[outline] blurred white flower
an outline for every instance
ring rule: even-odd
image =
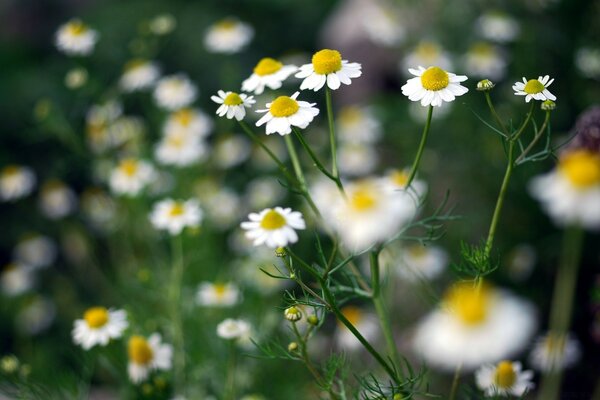
[[[556,101],[556,96],[549,92],[548,87],[553,83],[554,79],[550,79],[549,75],[543,76],[545,77],[540,76],[536,79],[532,79],[528,80],[523,76],[523,82],[516,82],[512,87],[515,92],[515,95],[520,96],[526,96],[525,100],[527,103],[533,99],[542,101],[549,100]]]
[[[522,397],[535,387],[532,381],[533,375],[533,371],[522,371],[522,366],[520,362],[502,361],[497,364],[490,364],[484,365],[477,370],[475,375],[477,386],[484,392],[486,397],[494,397],[498,396],[507,397]]]
[[[265,208],[272,204],[279,202],[285,196],[286,192],[280,183],[269,177],[259,177],[248,183],[246,190],[246,196],[249,207],[256,209]]]
[[[398,277],[409,282],[416,282],[435,279],[444,271],[448,264],[448,254],[440,247],[432,245],[425,245],[418,243],[407,246],[402,246],[399,250],[395,252],[395,260],[389,258],[389,254],[384,253],[387,249],[386,247],[379,256],[386,259],[387,263],[393,263],[393,270]]]
[[[402,61],[401,66],[401,70],[404,75],[410,68],[414,68],[415,65],[422,65],[437,66],[444,70],[452,69],[453,65],[449,55],[438,43],[431,41],[424,40],[419,42],[413,51],[408,54]]]
[[[220,105],[215,113],[221,117],[225,116],[228,120],[234,118],[239,121],[243,120],[246,114],[246,108],[250,108],[255,102],[254,98],[245,94],[239,94],[231,91],[225,92],[222,90],[218,90],[218,96],[211,96],[212,101]]]
[[[197,136],[191,135],[183,131],[176,131],[166,135],[156,144],[155,151],[155,158],[161,164],[182,167],[190,166],[203,160],[208,154],[207,145]]]
[[[160,36],[165,35],[171,33],[175,29],[177,25],[177,21],[173,15],[166,13],[164,14],[160,14],[156,16],[149,21],[149,28],[152,33]]]
[[[54,320],[56,315],[56,306],[50,299],[42,296],[35,296],[33,299],[29,300],[25,306],[17,314],[15,322],[18,329],[22,332],[28,335],[37,335],[48,329]]]
[[[220,229],[227,229],[239,221],[242,213],[242,204],[238,195],[234,190],[226,187],[221,187],[214,191],[198,194],[206,211],[207,217],[209,218],[213,225]]]
[[[372,172],[376,167],[379,159],[377,151],[370,144],[341,142],[339,146],[337,155],[338,159],[338,165],[341,175],[356,177],[363,176]]]
[[[218,140],[216,142],[212,151],[212,158],[216,166],[222,169],[227,169],[238,165],[246,161],[250,155],[251,150],[251,146],[248,140],[244,136],[226,135],[220,135]]]
[[[379,323],[377,317],[370,313],[365,312],[361,308],[354,306],[345,306],[340,310],[344,316],[361,334],[367,341],[372,342],[376,339],[379,333]],[[338,321],[338,326],[335,335],[335,341],[339,347],[346,350],[353,351],[360,349],[362,345],[360,342],[347,327]]]
[[[585,47],[578,49],[575,55],[575,64],[580,72],[584,77],[596,79],[600,79],[600,48],[594,48]]]
[[[65,86],[69,89],[75,90],[83,86],[87,83],[88,77],[88,73],[86,69],[81,67],[77,67],[68,71],[64,78]]]
[[[155,204],[150,215],[150,220],[153,226],[159,230],[167,230],[170,235],[177,235],[181,233],[185,227],[189,227],[193,228],[199,225],[203,217],[203,213],[196,200],[178,201],[171,199],[165,199]]]
[[[114,221],[116,213],[116,205],[112,197],[99,188],[92,187],[85,190],[81,197],[81,208],[84,214],[95,227],[103,229],[108,228]]]
[[[104,307],[93,307],[86,310],[82,319],[77,319],[74,323],[74,327],[72,331],[72,336],[74,343],[80,345],[84,350],[88,350],[96,345],[105,346],[113,339],[119,339],[128,327],[127,315],[124,310],[118,310],[108,309]]]
[[[340,109],[336,122],[338,138],[342,141],[356,143],[373,143],[380,139],[382,135],[382,129],[380,120],[374,114],[371,108],[352,105]]]
[[[110,175],[109,181],[111,190],[118,195],[136,196],[153,181],[156,176],[155,168],[149,163],[145,161],[132,158],[125,158],[119,162],[118,166],[114,168]]]
[[[420,101],[422,106],[441,106],[443,102],[451,102],[457,97],[463,95],[468,92],[468,89],[460,84],[468,79],[465,75],[457,75],[448,72],[439,67],[435,66],[427,68],[427,69],[419,65],[418,69],[409,68],[409,72],[415,76],[415,78],[410,78],[402,88],[402,93],[412,101]]]
[[[371,1],[366,2],[369,6],[365,8],[362,17],[359,21],[363,29],[374,44],[385,46],[394,46],[399,44],[406,38],[406,30],[401,20],[399,11],[390,4],[379,1]]]
[[[539,371],[548,372],[563,370],[570,367],[577,363],[581,357],[581,347],[579,341],[570,333],[562,335],[549,332],[537,338],[530,354],[529,361],[532,367]]]
[[[57,180],[49,180],[42,185],[39,196],[39,205],[43,214],[50,219],[60,219],[65,217],[74,212],[77,206],[77,198],[73,190],[62,182]]]
[[[29,291],[34,287],[35,281],[35,277],[31,268],[31,267],[18,262],[12,262],[4,267],[0,273],[0,287],[3,294],[9,297],[16,297]]]
[[[235,284],[231,283],[219,284],[221,283],[201,282],[196,293],[196,303],[201,306],[216,307],[230,307],[238,303],[241,297],[239,290]]]
[[[486,42],[477,42],[470,47],[464,57],[464,65],[468,74],[476,77],[489,79],[495,81],[502,79],[505,75],[507,64],[505,57],[500,49]]]
[[[31,168],[17,165],[7,165],[0,172],[0,201],[14,201],[30,194],[33,190],[36,183],[36,176]]]
[[[291,97],[285,96],[279,96],[272,102],[266,104],[266,109],[256,110],[260,113],[266,113],[256,122],[256,126],[260,126],[266,123],[266,134],[278,133],[282,136],[291,133],[292,125],[304,129],[311,123],[315,116],[319,114],[319,110],[315,107],[316,103],[311,103],[296,100],[300,92],[295,92]]]
[[[143,90],[151,88],[160,77],[160,71],[157,65],[152,61],[141,59],[135,59],[130,61],[125,65],[123,74],[121,76],[119,84],[123,91],[127,92],[131,92]]]
[[[97,32],[89,27],[81,21],[77,19],[74,19],[60,26],[55,36],[55,44],[59,50],[68,55],[77,55],[84,56],[90,54],[93,50],[99,38],[99,36]]]
[[[276,208],[267,208],[258,213],[250,213],[248,217],[250,221],[242,222],[241,227],[246,230],[246,237],[252,240],[255,246],[259,246],[263,244],[271,248],[284,247],[288,245],[297,242],[298,236],[295,230],[302,230],[306,228],[305,222],[301,213],[297,211],[293,211],[289,208],[274,207]]]
[[[251,326],[247,321],[239,319],[233,319],[229,318],[218,324],[217,329],[217,335],[222,338],[227,340],[231,340],[242,339],[248,335],[251,330]]]
[[[154,370],[159,370],[168,371],[172,368],[173,348],[170,344],[162,343],[161,335],[157,333],[153,333],[148,338],[138,335],[130,336],[128,343],[128,356],[129,360],[128,367],[128,374],[131,381],[136,384],[146,380],[150,372]]]
[[[287,79],[290,75],[296,72],[298,68],[294,65],[284,65],[279,61],[269,57],[261,59],[254,68],[251,76],[242,82],[242,90],[246,92],[252,92],[257,95],[262,94],[264,91],[265,86],[274,90],[281,88],[283,81]]]
[[[13,253],[13,258],[16,260],[33,268],[42,268],[50,266],[55,261],[57,254],[56,244],[49,237],[38,234],[29,234],[20,240],[15,247]]]
[[[216,23],[209,27],[205,34],[204,41],[206,49],[210,52],[232,54],[241,51],[252,39],[254,35],[254,30],[251,26],[232,17],[228,17]]]
[[[177,74],[164,77],[157,82],[154,92],[154,98],[158,106],[169,111],[174,111],[188,106],[195,101],[198,91],[196,87],[186,75],[182,74]]]
[[[361,64],[357,63],[350,63],[346,60],[342,60],[342,56],[338,50],[324,49],[315,53],[312,57],[312,62],[301,66],[295,76],[303,80],[300,87],[300,91],[307,89],[317,91],[321,89],[326,83],[331,90],[337,90],[342,84],[351,85],[351,79],[357,78],[362,75]]]
[[[424,181],[415,178],[411,183],[410,187],[407,191],[406,187],[410,174],[410,169],[406,169],[400,170],[396,169],[392,169],[387,171],[385,175],[381,180],[387,190],[391,192],[396,192],[403,191],[406,196],[412,197],[415,205],[418,205],[427,192],[427,185]]]
[[[248,252],[248,256],[238,261],[235,266],[235,270],[240,272],[240,276],[246,286],[251,288],[262,295],[266,295],[275,293],[290,285],[290,280],[274,279],[263,272],[266,271],[272,275],[276,275],[280,273],[277,269],[281,270],[281,266],[276,266],[274,261],[275,257],[275,253],[272,249],[264,248],[257,248],[253,247]]]
[[[163,132],[165,136],[177,133],[183,133],[187,135],[196,136],[200,138],[204,138],[208,136],[213,127],[214,124],[211,118],[199,109],[185,108],[170,114],[164,127]]]
[[[475,28],[480,35],[485,39],[500,43],[505,43],[513,41],[520,34],[520,26],[516,20],[505,13],[498,11],[490,11],[480,16],[475,23]]]

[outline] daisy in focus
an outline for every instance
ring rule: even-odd
[[[242,90],[246,92],[252,92],[257,95],[263,94],[265,87],[275,90],[281,88],[282,82],[288,78],[291,74],[295,73],[299,69],[294,65],[285,65],[279,61],[269,57],[267,57],[260,60],[253,70],[253,74],[242,83]]]
[[[150,61],[142,59],[136,59],[127,63],[124,68],[124,71],[120,79],[119,84],[123,91],[128,92],[138,91],[147,89],[153,86],[160,76],[160,71],[157,65]]]
[[[195,101],[198,92],[196,87],[186,75],[182,74],[177,74],[164,77],[157,82],[154,92],[154,98],[158,106],[167,110],[174,111],[186,107]]]
[[[460,84],[468,79],[465,75],[457,75],[448,72],[439,67],[434,66],[426,69],[420,65],[417,69],[409,69],[409,72],[416,78],[410,78],[402,88],[402,93],[412,101],[420,101],[422,106],[426,107],[430,105],[440,107],[443,102],[451,102],[457,97],[463,95],[468,92],[468,89]]]
[[[59,27],[59,28],[55,36],[55,44],[59,50],[68,55],[77,55],[84,56],[90,54],[93,50],[99,38],[99,34],[78,19],[74,19]]]
[[[550,79],[549,75],[543,76],[545,77],[540,76],[536,79],[532,79],[528,80],[523,76],[523,82],[516,82],[512,88],[517,96],[526,96],[525,100],[528,104],[533,99],[542,101],[551,100],[555,102],[556,98],[547,88],[553,83],[554,79]]]
[[[581,357],[581,346],[577,339],[571,334],[561,335],[550,332],[538,338],[535,342],[529,358],[530,364],[537,370],[547,372],[562,370],[570,367],[577,363]]]
[[[298,236],[295,230],[302,230],[306,228],[305,222],[301,213],[297,211],[293,211],[289,208],[274,207],[276,208],[267,208],[258,213],[250,213],[248,217],[250,221],[242,222],[241,227],[246,231],[246,238],[253,240],[254,246],[259,246],[263,244],[271,248],[283,247],[298,242]]]
[[[127,316],[125,310],[114,310],[101,307],[92,307],[85,311],[83,318],[75,321],[72,336],[74,343],[80,345],[84,350],[88,350],[96,345],[105,346],[109,343],[111,339],[119,339],[128,326]]]
[[[246,115],[246,108],[249,108],[256,102],[253,97],[245,94],[240,94],[233,92],[225,92],[222,90],[218,90],[218,96],[211,96],[212,101],[220,105],[215,113],[221,117],[226,116],[227,119],[232,119],[234,118],[240,122]]]
[[[282,136],[291,133],[292,125],[304,129],[305,129],[319,113],[319,110],[315,107],[316,103],[311,103],[296,100],[300,92],[295,92],[291,97],[285,96],[279,96],[272,102],[266,104],[267,109],[257,110],[260,113],[265,113],[256,123],[257,128],[266,123],[266,134],[278,133]]]
[[[113,193],[120,195],[135,196],[140,193],[143,189],[151,183],[156,176],[155,168],[147,162],[131,158],[127,158],[120,161],[117,167],[114,168],[110,175],[109,180],[110,187]]]
[[[368,341],[372,341],[376,339],[379,333],[379,325],[377,317],[373,314],[366,312],[360,308],[355,306],[345,306],[340,310],[344,316]],[[338,321],[338,328],[335,334],[335,340],[338,346],[346,350],[357,350],[363,347],[360,342],[345,325]]]
[[[178,201],[171,199],[165,199],[155,204],[150,215],[150,220],[152,224],[156,229],[168,231],[170,235],[178,235],[187,227],[197,227],[201,222],[203,214],[196,200]]]
[[[544,209],[557,224],[562,226],[569,225],[580,225],[589,229],[600,229],[600,154],[583,149],[571,150],[561,155],[557,166],[553,171],[533,179],[530,184],[530,194],[540,201]]]
[[[238,303],[240,296],[239,288],[232,283],[221,284],[208,282],[201,282],[196,293],[196,303],[201,306],[216,307],[230,307]]]
[[[315,53],[312,57],[312,63],[301,66],[295,76],[303,80],[300,87],[300,91],[306,89],[318,91],[327,83],[328,89],[337,90],[341,84],[350,85],[352,79],[362,76],[361,65],[358,63],[350,63],[346,60],[342,60],[342,56],[338,50],[324,49]]]
[[[0,172],[0,201],[14,201],[30,194],[33,190],[36,183],[36,177],[33,171],[28,167],[13,165],[7,165]]]
[[[154,370],[161,370],[166,371],[171,369],[172,365],[173,349],[171,345],[162,343],[161,334],[155,333],[146,338],[139,335],[131,336],[128,342],[128,356],[129,360],[128,367],[128,374],[131,381],[137,384],[147,379],[149,374]]]
[[[228,340],[237,340],[246,338],[250,334],[251,330],[251,326],[247,321],[240,319],[233,319],[229,318],[218,324],[217,329],[217,335],[221,338]]]
[[[533,371],[522,371],[522,366],[520,362],[502,361],[497,364],[490,364],[484,365],[476,371],[475,375],[477,386],[484,391],[486,397],[494,397],[496,396],[509,397],[513,396],[521,398],[535,386],[532,382],[533,375]]]
[[[234,54],[242,50],[252,39],[254,35],[254,31],[251,26],[234,18],[230,17],[222,20],[210,26],[206,32],[204,39],[204,43],[207,50],[214,53]]]

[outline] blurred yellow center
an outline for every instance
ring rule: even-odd
[[[339,71],[342,67],[342,61],[340,52],[335,50],[325,49],[314,54],[312,58],[312,62],[314,71],[318,74],[325,75]]]
[[[278,71],[282,68],[283,64],[275,59],[266,57],[260,60],[254,69],[254,73],[260,76],[270,75]]]
[[[85,311],[84,315],[84,319],[90,328],[99,328],[105,325],[108,321],[109,317],[108,310],[103,307],[94,307]]]
[[[440,50],[439,46],[437,44],[430,42],[423,42],[417,47],[416,52],[419,57],[428,60],[434,60],[439,56]]]
[[[408,183],[409,175],[406,171],[402,171],[394,170],[391,174],[391,178],[393,183],[399,186],[404,187]]]
[[[588,188],[600,184],[600,155],[591,152],[586,150],[577,150],[569,153],[562,157],[558,167],[560,172],[565,175],[573,185],[578,188]]]
[[[482,42],[478,42],[471,47],[471,52],[476,55],[478,56],[487,57],[492,56],[494,53],[494,48],[490,45],[488,43]]]
[[[143,66],[147,64],[147,61],[142,59],[133,59],[126,63],[125,67],[125,71],[130,71]]]
[[[497,387],[503,389],[507,389],[512,387],[516,381],[517,377],[513,367],[512,363],[508,361],[502,361],[497,365],[494,378],[494,382]]]
[[[362,112],[360,108],[355,106],[347,106],[340,111],[340,121],[345,124],[351,125],[359,122],[362,116]]]
[[[449,77],[447,72],[442,69],[438,67],[429,67],[421,76],[421,82],[423,87],[427,90],[433,91],[437,91],[441,90],[445,88],[449,85]]]
[[[355,306],[346,306],[341,309],[341,312],[346,319],[354,326],[355,326],[359,324],[363,317],[363,313],[360,308],[359,308]]]
[[[299,106],[297,101],[287,96],[280,96],[273,101],[270,107],[270,113],[275,117],[286,117],[290,116],[294,114],[299,110]]]
[[[231,92],[226,96],[224,100],[224,104],[230,106],[235,106],[243,104],[243,101],[239,94],[235,93],[236,92]]]
[[[408,251],[411,256],[415,258],[420,258],[424,257],[427,253],[427,249],[424,245],[416,244],[417,245],[413,245],[408,248]]]
[[[6,166],[2,171],[2,175],[9,177],[16,176],[20,172],[20,168],[18,166],[14,165],[8,165],[10,166]]]
[[[135,363],[142,365],[148,365],[153,358],[153,351],[147,341],[144,337],[138,335],[134,335],[129,339],[128,346],[128,351],[129,359]]]
[[[171,217],[175,217],[180,216],[184,214],[185,210],[184,204],[177,202],[173,204],[170,211],[169,210],[169,214]]]
[[[182,148],[185,143],[185,141],[183,135],[170,135],[167,139],[167,143],[172,146],[178,148]]]
[[[530,79],[526,84],[524,88],[524,91],[529,94],[536,94],[542,92],[545,88],[545,87],[539,80],[535,79]]]
[[[216,296],[220,298],[224,296],[227,290],[227,286],[223,284],[216,284],[212,287],[214,287],[214,289]]]
[[[260,221],[260,225],[263,229],[270,230],[275,230],[280,228],[286,225],[286,220],[281,214],[274,210],[269,210],[263,217],[261,223]]]
[[[76,36],[82,35],[88,31],[87,27],[82,22],[78,21],[73,21],[68,24],[67,29],[69,33],[70,34]]]
[[[369,188],[360,188],[352,193],[350,200],[350,204],[352,208],[358,211],[366,211],[374,208],[377,202],[375,197],[372,192]]]
[[[136,160],[131,159],[127,159],[122,161],[120,165],[120,169],[128,176],[130,176],[130,177],[135,175],[138,169],[138,164]]]
[[[216,29],[221,30],[229,31],[234,29],[236,27],[237,23],[232,19],[226,19],[219,22],[215,25]]]
[[[477,287],[470,283],[457,283],[450,288],[445,297],[444,301],[450,311],[466,325],[477,325],[481,323],[486,319],[489,307],[490,299],[490,289],[485,286],[481,286]]]
[[[191,122],[193,119],[194,114],[192,110],[188,108],[184,108],[174,113],[173,116],[174,120],[178,123],[183,126],[189,126]]]

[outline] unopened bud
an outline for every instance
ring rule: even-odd
[[[314,326],[318,325],[319,321],[318,317],[314,315],[311,315],[307,317],[307,320],[309,324]]]
[[[555,109],[556,108],[556,104],[554,101],[550,100],[546,100],[541,103],[541,109],[545,111],[551,111]]]
[[[294,322],[299,321],[302,317],[302,313],[297,307],[293,306],[292,307],[288,307],[284,312],[284,317],[288,320],[292,322]]]
[[[495,85],[493,82],[488,79],[485,79],[478,82],[476,88],[479,91],[489,91],[493,89]]]
[[[285,248],[281,247],[277,247],[279,248],[276,248],[275,253],[277,257],[284,257],[286,255]]]
[[[291,352],[295,352],[298,348],[298,344],[295,342],[290,342],[288,345],[288,351]]]

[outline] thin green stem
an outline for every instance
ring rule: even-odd
[[[534,138],[527,147],[523,151],[515,161],[515,165],[519,165],[522,161],[533,148],[541,138],[549,122],[550,116],[550,111],[547,111],[543,124],[534,136]]]
[[[455,400],[457,395],[460,378],[460,373],[462,366],[460,363],[456,368],[455,371],[452,384],[450,393],[449,400]]]
[[[527,115],[526,119],[519,129],[513,136],[509,137],[510,142],[511,141],[517,141],[520,137],[529,123],[533,115],[535,102],[531,102],[530,110],[529,111]]]
[[[183,244],[182,235],[180,234],[171,238],[172,254],[171,289],[170,298],[173,334],[174,356],[174,384],[176,393],[184,394],[186,386],[185,368],[186,362],[185,357],[186,356],[183,327],[183,321],[181,313],[181,291],[184,271],[183,250]]]
[[[335,132],[334,119],[333,115],[332,98],[331,91],[326,84],[326,105],[328,121],[329,129],[330,146],[331,150],[332,166],[332,174],[336,179],[339,178],[339,174],[337,162],[337,150]],[[343,192],[343,187],[338,186],[342,190]]]
[[[337,183],[339,179],[327,171],[327,170],[320,161],[309,145],[304,138],[300,131],[296,127],[292,127],[293,132],[302,146],[309,155],[313,161],[315,166],[327,177]]]
[[[433,106],[430,104],[428,111],[427,119],[422,134],[421,139],[418,150],[413,163],[409,177],[405,186],[408,188],[414,179],[417,173],[419,165],[425,146],[429,132],[430,128],[433,110]]]
[[[307,201],[309,205],[316,215],[321,219],[321,215],[318,209],[308,191],[307,185],[299,159],[297,152],[290,136],[291,135],[285,135],[284,138],[286,144],[296,177],[299,183],[301,192]]]
[[[505,137],[509,139],[510,135],[504,124],[496,111],[488,91],[485,91],[484,93],[486,100],[487,103],[490,109],[491,113],[500,127],[504,133]]]
[[[236,398],[235,382],[236,362],[237,356],[235,340],[230,340],[229,347],[229,360],[227,368],[227,374],[226,395],[223,397],[227,400],[235,400]]]

